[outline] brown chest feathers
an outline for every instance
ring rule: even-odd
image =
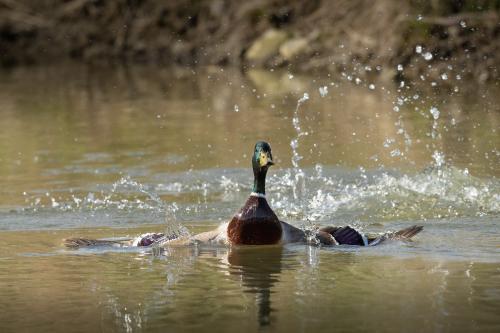
[[[240,211],[234,216],[228,226],[227,232],[229,241],[233,244],[238,245],[265,245],[276,244],[280,242],[282,235],[282,227],[277,217],[269,206],[265,198],[251,196]]]

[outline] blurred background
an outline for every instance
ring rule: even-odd
[[[179,1],[129,0],[104,1],[100,0],[0,0],[0,64],[7,66],[38,63],[52,63],[70,59],[92,63],[129,62],[154,63],[168,65],[177,64],[189,66],[204,65],[232,65],[244,69],[257,66],[270,68],[285,67],[298,71],[351,71],[359,76],[382,75],[393,78],[399,77],[416,78],[423,74],[437,78],[448,65],[460,66],[465,69],[465,77],[471,77],[480,82],[497,79],[500,56],[500,33],[499,20],[500,0],[428,0],[380,1],[360,0],[316,1],[278,0],[226,1],[183,0]],[[398,73],[396,67],[399,63],[407,68],[404,73]],[[422,56],[428,57],[433,68],[428,68],[429,62],[422,60]],[[365,66],[371,66],[374,71],[367,71]],[[379,65],[385,70],[374,70]]]

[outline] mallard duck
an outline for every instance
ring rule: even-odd
[[[172,235],[167,235],[159,233],[147,233],[133,239],[118,240],[96,240],[81,238],[71,238],[65,240],[65,246],[73,248],[84,246],[109,245],[128,246],[149,246],[161,244],[184,245],[194,243],[221,243],[231,245],[266,245],[307,242],[311,242],[304,231],[285,222],[280,221],[267,202],[265,189],[267,172],[270,166],[274,165],[270,144],[261,140],[256,143],[252,157],[252,165],[254,176],[254,182],[253,189],[244,205],[233,217],[229,223],[223,224],[214,230],[183,238]],[[424,227],[415,225],[396,232],[373,236],[366,236],[350,226],[339,227],[329,226],[318,229],[316,233],[314,242],[324,245],[348,245],[369,246],[376,245],[387,239],[410,239],[421,231]]]
[[[266,142],[260,141],[256,143],[252,159],[252,164],[254,176],[254,181],[253,190],[249,197],[243,206],[228,224],[227,231],[227,238],[231,245],[263,245],[276,244],[280,242],[282,238],[283,230],[282,225],[276,215],[267,202],[265,194],[265,185],[268,168],[274,164],[270,145]]]
[[[284,243],[306,242],[307,238],[304,231],[278,219],[266,200],[265,185],[267,172],[270,166],[274,165],[270,144],[260,140],[255,146],[252,158],[252,165],[254,176],[254,183],[252,192],[244,205],[232,219],[227,227],[227,241],[233,245],[264,245]],[[316,241],[324,245],[357,245],[362,246],[375,245],[387,239],[409,239],[422,230],[423,226],[412,226],[394,233],[386,233],[380,236],[367,236],[348,226],[340,227],[328,226],[319,229],[316,233]]]

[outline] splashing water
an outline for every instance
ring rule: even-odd
[[[178,204],[174,202],[170,203],[164,202],[155,191],[147,186],[139,182],[134,180],[130,176],[126,176],[113,183],[109,189],[79,195],[71,192],[70,197],[65,199],[63,197],[55,198],[50,195],[50,193],[46,193],[45,198],[36,196],[29,203],[29,198],[26,199],[30,207],[23,210],[38,213],[46,211],[47,209],[56,210],[62,212],[79,213],[77,219],[89,220],[92,221],[103,215],[117,218],[120,225],[127,216],[136,215],[141,213],[146,215],[146,220],[148,224],[165,224],[165,233],[170,234],[185,235],[189,235],[189,231],[178,221],[177,214],[179,210]]]
[[[428,52],[427,52],[423,54],[424,59],[427,61],[429,61],[433,59],[433,57],[432,53]]]
[[[276,208],[278,215],[291,219],[300,219],[306,217],[311,221],[322,224],[330,224],[336,221],[361,226],[366,222],[404,220],[420,220],[475,216],[496,215],[500,213],[499,197],[498,195],[499,185],[497,181],[486,181],[470,176],[466,171],[444,165],[432,166],[421,172],[414,175],[399,175],[386,172],[362,172],[356,177],[346,175],[330,169],[334,173],[329,175],[313,175],[306,171],[307,184],[310,190],[304,200],[305,204],[301,215],[288,194],[292,185],[286,182],[286,177],[274,176],[272,181],[276,186],[270,190],[280,194],[277,196],[273,193],[272,205]],[[314,212],[307,216],[305,211]]]
[[[463,219],[468,217],[497,216],[500,212],[500,182],[494,179],[484,180],[470,175],[468,171],[444,164],[444,155],[436,151],[434,155],[435,163],[423,171],[415,174],[401,174],[388,170],[366,170],[352,171],[318,165],[314,168],[301,168],[301,174],[307,185],[307,191],[298,193],[293,169],[278,170],[270,175],[268,190],[270,203],[278,216],[292,223],[316,224],[351,224],[361,227],[372,222],[453,218]],[[32,197],[31,211],[35,212],[39,227],[43,216],[48,216],[50,225],[54,225],[53,212],[61,212],[61,222],[67,227],[69,222],[68,218],[75,218],[77,225],[82,225],[82,220],[93,226],[129,226],[127,220],[137,223],[162,224],[171,233],[183,234],[185,230],[179,223],[206,221],[224,221],[238,209],[247,195],[245,189],[250,186],[247,169],[243,168],[230,170],[214,169],[195,172],[191,174],[179,173],[167,182],[183,184],[173,193],[166,187],[155,187],[154,191],[147,186],[125,176],[117,182],[114,191],[91,192],[81,196],[74,194],[66,199],[58,198],[58,205],[52,207],[50,197]],[[162,199],[159,194],[174,197],[176,201]],[[299,200],[294,198],[299,193]],[[104,218],[109,215],[114,219]]]
[[[413,143],[412,139],[409,134],[406,128],[404,121],[404,117],[403,112],[400,112],[405,104],[409,104],[418,99],[418,95],[414,95],[412,96],[403,94],[402,89],[404,86],[404,82],[401,83],[398,90],[397,89],[398,94],[393,102],[393,112],[398,113],[397,120],[394,124],[397,129],[396,133],[400,136],[402,136],[402,140],[404,144],[404,152],[397,148],[390,151],[390,156],[393,158],[400,158],[408,160],[409,151]],[[384,148],[388,148],[391,144],[397,141],[394,139],[386,139],[383,144]],[[398,70],[399,68],[403,69],[403,65],[398,65]]]
[[[296,132],[296,137],[291,140],[290,145],[292,149],[292,157],[291,161],[294,169],[293,194],[294,200],[303,203],[303,200],[299,200],[304,198],[306,194],[305,175],[303,170],[299,166],[299,161],[303,158],[298,154],[299,142],[300,137],[309,134],[301,130],[299,115],[299,110],[302,104],[309,100],[309,96],[308,93],[304,93],[302,97],[298,100],[297,105],[295,109],[294,114],[292,121],[293,126]],[[300,204],[298,205],[302,207],[304,205]]]
[[[439,118],[440,113],[439,110],[435,107],[431,107],[430,111],[429,111],[432,115],[434,120],[440,119]]]
[[[151,200],[155,203],[159,210],[165,210],[165,203],[160,199],[158,195],[146,188],[146,186],[138,182],[131,179],[130,176],[125,176],[118,181],[113,184],[112,187],[111,193],[116,193],[122,191],[130,191],[130,190],[138,192],[144,194]],[[110,196],[107,196],[106,199],[110,199]]]
[[[146,188],[146,186],[138,182],[133,180],[128,176],[121,178],[119,181],[114,183],[112,189],[112,193],[119,191],[127,190],[129,192],[135,191],[146,195],[149,199],[155,203],[156,209],[155,211],[165,220],[165,233],[168,235],[175,234],[179,236],[189,236],[190,234],[187,228],[178,222],[176,213],[178,210],[178,205],[174,202],[170,204],[165,203],[153,190]]]
[[[327,86],[323,86],[319,88],[319,92],[321,97],[326,97],[328,94],[328,88]]]
[[[373,139],[383,149],[361,157],[374,156],[376,171],[370,169],[374,163],[367,167],[363,161],[349,157],[348,168],[361,164],[370,170],[359,173],[354,169],[347,171],[334,168],[336,160],[323,154],[318,162],[330,165],[313,169],[306,167],[303,158],[307,156],[306,143],[301,137],[309,134],[304,124],[309,106],[305,105],[311,96],[307,93],[297,96],[296,107],[292,115],[292,124],[295,132],[290,139],[285,130],[283,136],[290,143],[293,169],[273,171],[268,185],[269,199],[279,216],[299,223],[307,220],[322,223],[336,223],[341,224],[410,219],[427,219],[445,217],[479,216],[483,214],[498,214],[498,182],[489,183],[479,181],[452,166],[455,155],[441,146],[440,134],[447,136],[448,107],[443,102],[434,100],[423,91],[414,91],[410,82],[399,87],[396,94],[379,82],[375,92],[389,96],[385,101],[394,103],[385,110],[390,115],[392,131]],[[132,168],[128,172],[126,163],[117,167],[121,173],[142,177],[140,182],[127,176],[114,183],[103,184],[100,178],[94,184],[71,187],[53,189],[49,183],[38,192],[28,190],[24,197],[31,206],[41,216],[57,212],[75,212],[76,218],[87,215],[99,225],[123,226],[123,223],[140,223],[161,224],[172,229],[178,228],[177,222],[211,222],[224,221],[238,209],[246,196],[246,189],[250,186],[246,168],[238,159],[237,168],[222,170],[203,154],[198,158],[191,156],[185,157],[186,163],[167,172],[154,163],[149,166],[149,157],[140,162],[141,176]],[[415,155],[426,160],[432,157],[432,164],[422,173],[400,175],[393,170],[385,168],[387,159],[399,166],[402,160],[411,163]],[[418,130],[412,131],[413,118],[409,118],[411,107],[425,118]],[[321,85],[315,88],[308,87],[301,91],[316,92],[318,98],[327,96],[329,87]],[[103,168],[98,163],[87,169],[76,163],[66,168],[73,173],[78,166],[84,171]],[[232,103],[225,108],[227,112],[241,112],[245,105]],[[376,86],[363,77],[363,96]],[[461,76],[447,68],[447,81],[461,80]],[[423,56],[429,50],[417,45],[415,51]],[[427,86],[433,79],[442,84],[439,78],[423,77]],[[347,79],[359,84],[356,72]],[[329,129],[318,127],[314,131],[329,133]],[[406,65],[398,64],[397,71],[405,71]],[[284,124],[291,121],[286,117],[279,120]],[[464,120],[460,117],[453,111],[458,123]],[[317,100],[327,104],[330,97]],[[470,164],[471,172],[475,172],[474,165]],[[325,141],[313,142],[322,146]],[[194,170],[186,171],[190,164]],[[421,132],[429,137],[422,139]],[[55,214],[66,217],[72,214]],[[343,94],[338,90],[338,100]],[[74,226],[87,225],[80,222]],[[455,125],[455,117],[450,121]]]

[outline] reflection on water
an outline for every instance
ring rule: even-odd
[[[270,324],[271,318],[271,314],[274,310],[271,305],[271,289],[275,283],[279,281],[279,277],[281,270],[282,253],[283,251],[282,247],[267,246],[259,249],[250,247],[236,248],[232,248],[228,254],[228,262],[237,270],[232,273],[238,276],[241,276],[241,280],[247,292],[255,293],[257,297],[256,300],[258,308],[258,320],[260,326],[266,326]]]
[[[473,260],[446,260],[418,255],[395,257],[375,248],[371,250],[358,248],[328,249],[298,245],[283,247],[244,248],[168,248],[159,253],[103,249],[99,251],[61,251],[57,240],[67,236],[69,231],[47,232],[3,233],[0,237],[0,289],[2,293],[0,300],[2,331],[36,330],[41,332],[59,330],[105,331],[168,331],[183,332],[202,330],[255,332],[260,328],[272,331],[315,331],[333,327],[338,330],[358,331],[372,329],[396,331],[495,331],[499,329],[498,310],[500,296],[497,282],[500,277],[498,262],[484,262]],[[110,230],[93,231],[93,235],[110,234]],[[399,248],[411,254],[411,249],[400,243]],[[142,230],[127,230],[136,234]]]
[[[139,67],[104,69],[60,65],[53,68],[20,68],[0,73],[0,323],[2,331],[206,331],[320,331],[336,329],[340,331],[499,331],[499,232],[500,196],[498,138],[499,112],[498,86],[467,87],[465,83],[453,92],[412,87],[396,88],[391,83],[361,84],[350,83],[347,76],[292,76],[285,72],[251,71],[245,75],[228,69],[212,68],[186,70]],[[91,249],[65,252],[60,243],[66,237],[123,237],[153,231],[200,232],[226,221],[241,206],[251,187],[250,154],[255,140],[270,140],[277,165],[268,174],[268,197],[279,217],[295,224],[351,224],[370,233],[393,230],[419,223],[426,227],[413,243],[390,242],[376,248],[321,248],[298,245],[262,248],[172,248],[151,251],[143,249]],[[305,189],[297,196],[292,157],[299,158]],[[311,97],[295,114],[298,99],[306,93]],[[300,144],[295,151],[289,146],[300,134]]]

